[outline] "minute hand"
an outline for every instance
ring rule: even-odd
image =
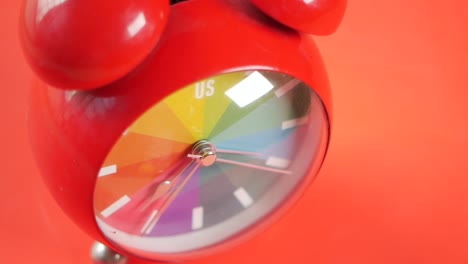
[[[273,168],[265,166],[257,165],[244,162],[241,162],[230,160],[218,158],[216,160],[217,162],[229,164],[236,165],[249,168],[261,170],[265,171],[274,172],[285,174],[291,174],[292,172],[288,170],[285,170]]]

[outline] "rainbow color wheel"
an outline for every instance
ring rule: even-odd
[[[190,251],[218,244],[253,226],[257,225],[277,211],[300,186],[311,180],[322,162],[328,140],[328,120],[321,101],[310,87],[299,80],[285,74],[269,71],[239,71],[220,75],[200,81],[179,90],[147,110],[123,133],[107,156],[97,178],[94,197],[94,207],[97,222],[105,236],[117,246],[132,251],[167,254]]]

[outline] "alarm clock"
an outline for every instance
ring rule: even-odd
[[[316,176],[326,155],[331,129],[331,97],[326,72],[318,50],[309,34],[324,35],[334,32],[343,15],[346,1],[318,0],[313,1],[209,0],[174,1],[170,7],[168,1],[124,1],[115,6],[98,2],[95,7],[116,26],[103,33],[102,26],[83,20],[69,20],[89,13],[73,13],[81,4],[90,8],[91,1],[36,1],[26,1],[21,33],[26,58],[39,77],[31,92],[29,115],[31,145],[45,183],[62,209],[88,234],[119,254],[151,260],[177,261],[212,254],[242,242],[274,223],[304,192]],[[73,32],[91,32],[90,39],[79,39]],[[64,28],[71,28],[72,32],[60,32]],[[62,33],[74,40],[61,38]],[[116,43],[109,42],[113,35]]]

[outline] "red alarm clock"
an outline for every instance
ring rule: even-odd
[[[317,48],[308,33],[319,35],[332,33],[341,21],[346,4],[345,0],[195,0],[170,2],[158,0],[150,1],[129,0],[110,4],[88,0],[48,1],[25,1],[21,30],[21,36],[26,57],[41,80],[32,90],[29,117],[32,147],[44,180],[60,206],[84,230],[94,238],[120,254],[151,260],[182,260],[214,253],[241,242],[273,223],[305,190],[317,174],[326,154],[330,134],[331,114],[331,98],[326,72]]]

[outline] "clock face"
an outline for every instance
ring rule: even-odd
[[[155,104],[130,125],[117,141],[106,157],[97,179],[94,196],[94,209],[98,226],[111,243],[129,253],[148,258],[155,258],[165,254],[175,255],[184,254],[224,243],[271,218],[292,197],[314,177],[323,160],[328,142],[328,119],[322,102],[312,89],[299,80],[285,74],[269,71],[240,71],[220,75],[200,81],[181,89]]]

